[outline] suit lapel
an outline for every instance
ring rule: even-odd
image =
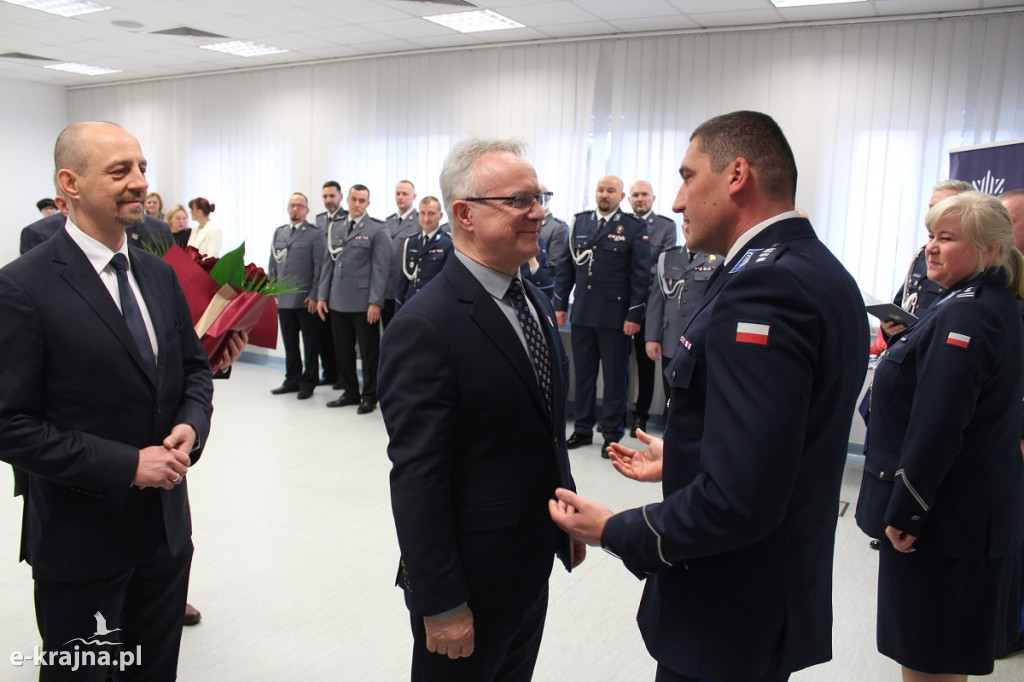
[[[547,414],[545,408],[532,362],[511,324],[492,297],[454,255],[447,259],[443,270],[446,274],[460,300],[471,305],[470,318],[491,341],[525,383],[537,408],[543,414]]]
[[[154,383],[155,378],[142,359],[134,340],[122,315],[106,287],[85,255],[64,229],[53,237],[56,246],[54,260],[59,267],[60,276],[92,309],[119,341],[138,368]],[[136,262],[133,258],[131,262],[133,269]],[[150,307],[151,317],[155,315]],[[145,301],[150,305],[148,296]]]

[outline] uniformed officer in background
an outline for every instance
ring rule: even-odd
[[[604,388],[600,421],[605,442],[601,454],[607,458],[606,447],[622,438],[625,419],[630,336],[639,332],[643,319],[650,279],[651,260],[646,224],[618,209],[624,195],[622,179],[607,175],[598,182],[596,193],[597,209],[576,214],[570,234],[569,246],[556,271],[555,308],[558,324],[564,328],[568,319],[569,295],[575,289],[571,320],[571,331],[575,377],[575,430],[567,440],[567,448],[572,449],[592,443],[595,422],[596,386],[599,360],[603,371]]]
[[[544,207],[545,216],[541,224],[541,238],[545,244],[552,284],[555,277],[557,265],[566,251],[569,231],[567,223],[551,214],[550,203]],[[548,193],[548,188],[541,183],[540,187],[541,193]]]
[[[330,316],[335,342],[335,351],[342,393],[340,397],[327,403],[328,408],[359,404],[357,412],[361,414],[372,412],[377,405],[376,382],[380,343],[380,316],[391,266],[392,248],[384,223],[365,214],[370,202],[370,192],[366,186],[358,184],[351,187],[348,195],[349,221],[343,226],[335,226],[327,243],[327,254],[322,265],[316,309],[322,320]],[[362,362],[363,389],[360,394],[356,366],[356,342]]]
[[[396,184],[395,193],[397,211],[386,218],[385,225],[393,247],[390,273],[386,289],[384,306],[381,313],[382,325],[386,328],[397,309],[396,302],[397,291],[401,280],[403,263],[402,253],[406,238],[417,236],[422,230],[418,218],[418,212],[414,205],[416,193],[414,184],[408,180],[402,180]]]
[[[307,285],[301,292],[277,295],[278,316],[285,353],[286,372],[284,383],[270,392],[275,395],[296,392],[299,400],[310,398],[318,381],[319,333],[315,309],[320,273],[320,265],[324,258],[326,242],[324,232],[305,219],[309,211],[307,197],[299,192],[291,195],[287,206],[290,222],[275,229],[267,272],[270,279],[295,278]],[[299,342],[300,333],[302,340],[302,353],[300,357]]]
[[[396,311],[440,272],[454,247],[451,236],[439,229],[442,212],[440,201],[436,197],[427,196],[419,204],[418,219],[421,229],[418,233],[405,239],[398,257],[401,274],[399,278],[395,301]]]
[[[337,181],[329,180],[322,186],[322,201],[326,210],[318,214],[315,219],[317,227],[324,231],[325,238],[336,222],[339,226],[347,220],[348,211],[341,207],[342,195],[341,185]],[[317,316],[317,321],[319,336],[319,354],[323,373],[318,385],[331,385],[335,390],[339,390],[337,367],[334,349],[333,335],[329,320],[321,320]]]
[[[675,246],[677,242],[677,228],[675,222],[670,218],[653,212],[653,205],[656,198],[652,186],[649,182],[641,180],[634,183],[630,190],[629,201],[635,216],[647,225],[652,261],[652,290],[654,289],[653,270],[661,254],[666,250]],[[645,344],[645,326],[642,321],[640,331],[632,336],[637,368],[637,397],[630,435],[636,438],[636,428],[646,430],[654,387],[655,364],[647,355]]]
[[[645,354],[653,362],[661,361],[661,373],[665,398],[669,396],[668,381],[664,374],[665,369],[673,357],[690,317],[703,296],[712,275],[722,262],[721,257],[690,251],[685,243],[660,253],[652,278],[646,313],[645,334]],[[689,231],[689,219],[683,215],[683,234],[685,239]],[[638,426],[644,431],[646,426]]]

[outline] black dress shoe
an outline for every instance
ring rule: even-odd
[[[581,432],[575,432],[567,439],[566,443],[567,449],[575,449],[585,445],[590,445],[593,441],[593,436],[580,433]]]
[[[325,377],[319,380],[317,384],[319,386],[332,385],[336,383],[336,380]]]
[[[605,440],[602,446],[601,453],[601,457],[605,459],[610,459],[610,456],[608,452],[608,449],[610,445],[616,442],[611,440]]]
[[[297,400],[305,400],[311,398],[313,394],[313,389],[300,389],[297,395]]]
[[[299,392],[299,386],[291,386],[286,384],[282,384],[282,385],[270,391],[274,395],[278,395],[290,393],[294,393]]]
[[[878,551],[880,548],[880,544],[879,540],[875,539],[871,539],[869,543],[869,547],[874,550]]]
[[[633,426],[630,430],[630,436],[636,439],[637,435],[637,428],[646,432],[647,428],[647,417],[636,417]]]
[[[599,433],[603,431],[603,425],[599,423],[595,426],[595,431],[599,432]]]
[[[343,390],[344,386],[340,383],[335,383],[331,385],[332,390]]]
[[[351,395],[347,393],[343,393],[340,397],[327,403],[327,407],[340,407],[359,404],[360,402],[359,397]]]
[[[359,406],[357,409],[357,414],[366,414],[371,412],[375,410],[376,405],[376,401],[372,400],[367,400],[363,399],[365,400],[360,401]]]

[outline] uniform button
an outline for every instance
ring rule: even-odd
[[[886,474],[883,470],[879,475],[879,478],[883,480],[886,478]]]
[[[907,338],[905,337],[901,337],[900,342],[903,343],[907,342]]]
[[[920,515],[912,515],[911,518],[912,521],[920,521],[921,518]]]
[[[673,371],[671,376],[673,380],[676,378],[676,371]]]
[[[588,290],[592,289],[592,286],[588,284],[587,287]]]

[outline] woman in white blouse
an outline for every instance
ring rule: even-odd
[[[188,246],[193,246],[205,256],[219,257],[222,241],[221,229],[210,221],[209,215],[215,210],[215,204],[210,203],[207,199],[200,197],[190,201],[188,205],[190,209],[192,219],[198,223],[198,227],[194,229],[189,237]]]

